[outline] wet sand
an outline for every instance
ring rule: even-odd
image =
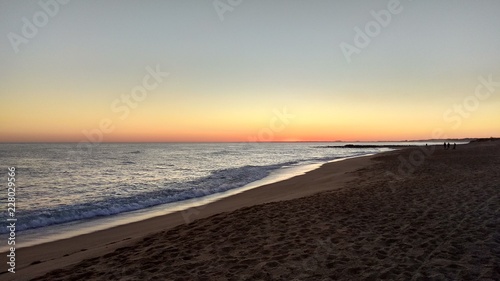
[[[88,235],[88,243],[78,237],[58,242],[51,258],[40,257],[40,263],[20,269],[16,277],[28,278],[58,268],[34,280],[382,280],[500,280],[500,141],[492,141],[458,146],[456,150],[445,150],[441,147],[412,148],[326,165],[305,175],[233,196],[188,213],[167,216]],[[19,254],[19,259],[29,263],[28,255],[35,257],[47,245],[40,245]],[[89,250],[72,253],[71,249],[83,247]],[[135,233],[126,233],[127,228],[136,229]],[[185,217],[192,222],[184,225]],[[104,240],[114,244],[102,245]],[[66,260],[60,256],[70,253]]]
[[[234,211],[240,208],[266,203],[303,197],[327,190],[339,188],[354,177],[353,171],[357,169],[371,164],[368,156],[328,164],[324,167],[334,166],[334,169],[317,169],[302,176],[298,176],[288,180],[252,189],[197,208],[153,218],[71,238],[25,248],[17,249],[16,270],[15,274],[3,272],[0,276],[0,280],[27,280],[46,273],[52,270],[75,264],[85,259],[105,255],[119,248],[140,242],[146,235],[166,230],[176,226],[221,213]],[[0,253],[2,257],[6,253]],[[19,240],[23,237],[18,235]]]

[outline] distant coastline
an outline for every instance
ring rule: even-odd
[[[418,145],[412,144],[405,145],[397,144],[399,145],[385,144],[379,144],[381,145],[376,144],[372,145],[372,144],[347,144],[343,145],[336,145],[320,146],[317,148],[402,148],[417,147],[422,145]],[[441,141],[448,142],[458,142],[463,144],[468,143],[472,143],[492,141],[496,141],[500,140],[500,138],[489,137],[491,138],[464,139],[437,139],[429,140],[409,141],[406,142],[422,142],[420,143]],[[404,140],[400,142],[405,142]],[[435,144],[430,145],[436,145]]]
[[[416,147],[420,145],[361,145],[349,144],[345,144],[347,145],[343,145],[335,146],[336,145],[330,146],[321,146],[317,148],[401,148]]]

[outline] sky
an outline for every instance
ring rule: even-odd
[[[500,0],[471,1],[462,0],[448,1],[375,0],[365,1],[262,1],[238,0],[120,1],[46,0],[32,1],[0,0],[0,142],[97,142],[262,141],[359,141],[491,137],[500,135]]]

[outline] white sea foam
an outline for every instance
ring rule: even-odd
[[[375,148],[365,149],[318,149],[318,144],[299,143],[247,144],[102,144],[84,159],[74,159],[68,151],[75,148],[73,144],[0,144],[0,156],[2,162],[17,168],[17,230],[21,231],[72,222],[112,216],[121,213],[150,208],[158,205],[202,197],[238,188],[262,179],[280,168],[315,163],[324,163],[332,159],[379,152],[386,149]],[[0,201],[6,201],[6,194],[0,194]],[[6,233],[6,229],[0,229],[0,233]],[[0,218],[5,219],[3,211]]]

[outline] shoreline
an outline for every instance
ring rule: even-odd
[[[237,277],[242,280],[382,280],[500,280],[500,238],[498,212],[500,205],[500,141],[490,141],[461,146],[454,151],[438,147],[404,149],[328,164],[301,176],[245,192],[185,213],[142,222],[109,231],[89,235],[87,240],[70,239],[32,250],[31,255],[46,256],[57,254],[54,258],[35,260],[21,272],[1,276],[6,280],[27,280],[33,277],[38,281],[91,280],[231,280]],[[27,261],[28,255],[19,253],[19,258]],[[68,247],[81,250],[68,254]],[[126,235],[125,230],[135,232],[135,236]],[[84,243],[90,243],[91,247],[81,249]],[[104,241],[115,241],[103,245]]]
[[[39,228],[24,230],[16,234],[23,236],[23,244],[15,249],[20,249],[53,242],[112,228],[153,218],[178,212],[182,212],[190,208],[201,208],[205,205],[252,189],[290,179],[320,168],[324,164],[342,161],[349,159],[374,155],[378,153],[369,153],[364,155],[357,155],[334,159],[321,163],[305,164],[297,166],[283,167],[273,171],[264,178],[245,184],[244,186],[200,197],[157,205],[149,208],[137,210],[121,213],[114,215],[80,221],[64,223],[59,225],[47,226],[48,229]],[[8,244],[0,246],[0,253],[9,250]]]
[[[106,254],[126,245],[133,243],[150,234],[165,230],[203,218],[209,217],[217,214],[231,212],[241,208],[267,203],[294,199],[329,190],[341,188],[353,176],[348,174],[371,164],[369,160],[375,156],[386,152],[382,152],[373,155],[350,158],[340,161],[325,163],[318,168],[296,176],[277,182],[256,187],[207,204],[185,210],[150,218],[68,238],[16,249],[16,254],[19,258],[16,262],[16,274],[4,273],[0,275],[8,280],[27,280],[55,269],[71,265],[88,258]],[[322,179],[316,187],[311,189],[304,189],[303,185],[318,178]],[[325,175],[332,167],[338,171],[336,173]],[[7,253],[2,251],[1,255]]]

